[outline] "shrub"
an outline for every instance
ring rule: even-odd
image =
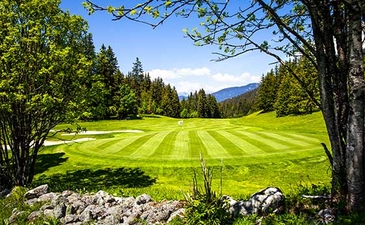
[[[233,220],[231,216],[227,210],[225,202],[224,202],[218,197],[216,192],[212,190],[213,168],[207,168],[204,160],[200,156],[201,164],[201,170],[203,178],[204,187],[199,186],[197,177],[198,177],[196,170],[193,171],[193,180],[192,195],[185,194],[185,197],[188,203],[186,209],[185,217],[187,224],[197,225],[201,225],[205,224],[210,225],[215,225],[232,224]]]

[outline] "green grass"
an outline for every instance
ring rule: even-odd
[[[321,113],[303,116],[276,118],[274,113],[262,114],[256,114],[236,119],[185,119],[183,127],[178,124],[179,119],[163,117],[145,117],[141,120],[105,121],[79,123],[89,130],[105,131],[110,130],[141,130],[141,133],[118,133],[95,135],[62,136],[58,134],[51,139],[61,138],[66,139],[90,137],[97,139],[92,141],[54,146],[45,148],[41,153],[34,185],[46,182],[50,184],[51,189],[58,190],[67,189],[86,191],[95,191],[103,189],[112,193],[126,195],[137,195],[143,193],[149,193],[154,199],[173,198],[183,198],[182,192],[190,191],[192,175],[192,167],[199,167],[199,157],[201,153],[208,165],[215,168],[214,184],[218,191],[219,177],[219,167],[223,159],[223,193],[239,198],[243,197],[268,186],[279,186],[284,192],[289,192],[301,182],[316,183],[320,182],[329,183],[330,176],[329,164],[320,142],[329,143]],[[63,124],[56,127],[56,129],[64,129],[69,125]]]

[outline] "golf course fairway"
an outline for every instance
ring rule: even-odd
[[[246,117],[235,119],[178,119],[156,116],[146,116],[138,120],[114,120],[79,123],[89,131],[104,131],[99,133],[95,132],[73,135],[56,134],[56,138],[70,140],[80,138],[90,138],[90,141],[70,143],[46,147],[40,154],[37,166],[36,183],[47,183],[55,189],[73,189],[89,191],[95,191],[102,189],[113,193],[126,195],[131,194],[148,193],[157,198],[172,198],[181,197],[180,193],[190,190],[193,167],[199,169],[200,163],[200,154],[206,161],[207,166],[213,167],[215,171],[213,181],[216,188],[227,194],[238,197],[247,195],[267,186],[276,186],[287,192],[299,184],[308,183],[329,183],[330,178],[329,169],[329,163],[320,143],[328,143],[323,120],[320,113],[303,116],[276,118],[274,113],[262,114],[257,113]],[[55,128],[63,129],[70,125],[63,124]],[[223,182],[222,188],[219,183],[221,178]]]

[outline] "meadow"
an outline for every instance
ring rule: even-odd
[[[218,192],[238,198],[244,198],[267,186],[279,187],[284,193],[291,193],[300,185],[324,184],[329,186],[330,176],[330,166],[320,142],[329,143],[322,116],[319,112],[309,115],[276,118],[274,113],[261,114],[255,113],[242,118],[230,119],[177,119],[159,116],[147,115],[137,120],[115,120],[78,123],[89,131],[115,131],[112,133],[65,135],[59,132],[49,140],[74,140],[80,138],[93,138],[94,140],[45,147],[41,152],[36,167],[34,186],[48,182],[52,191],[61,191],[67,189],[83,192],[95,192],[102,189],[112,194],[126,196],[134,196],[144,193],[151,195],[153,199],[183,199],[183,193],[190,192],[193,170],[200,170],[200,154],[206,161],[207,166],[214,168],[213,188]],[[65,124],[57,125],[56,130],[65,129],[71,125]]]

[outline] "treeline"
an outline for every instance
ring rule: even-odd
[[[318,104],[315,103],[319,101],[319,87],[316,70],[312,64],[302,56],[300,58],[286,62],[284,65],[278,66],[273,69],[265,75],[262,76],[259,88],[231,99],[229,99],[219,103],[219,109],[221,116],[225,118],[236,117],[241,117],[256,111],[262,110],[262,112],[266,112],[275,111],[278,117],[289,115],[296,115],[312,113],[319,110]],[[302,83],[299,83],[295,76],[300,79]]]
[[[215,97],[211,94],[206,94],[204,90],[205,89],[201,89],[197,92],[196,90],[194,93],[190,93],[187,98],[188,99],[182,99],[181,104],[182,112],[181,110],[180,117],[183,118],[219,118],[221,117],[219,109],[218,104]]]
[[[179,101],[177,90],[169,84],[165,84],[161,78],[151,79],[148,73],[144,73],[141,61],[137,57],[130,72],[123,74],[119,69],[117,59],[111,47],[102,45],[99,52],[95,52],[91,33],[89,34],[84,46],[87,57],[91,64],[88,78],[85,84],[83,120],[124,119],[128,117],[135,117],[140,114],[155,114],[178,118],[222,118],[241,117],[258,110],[265,112],[276,111],[277,116],[294,115],[311,113],[320,109],[315,101],[319,102],[319,89],[316,71],[312,64],[303,57],[298,59],[288,61],[283,65],[276,67],[262,77],[259,88],[240,96],[218,103],[212,94],[205,94],[204,88],[189,94],[187,98]],[[299,83],[295,76],[303,82]]]
[[[275,111],[278,117],[289,115],[293,115],[308,114],[319,110],[318,101],[319,103],[319,86],[317,72],[313,65],[304,57],[300,57],[299,59],[291,60],[280,66],[272,70],[262,77],[261,83],[258,90],[257,107],[264,112]],[[300,83],[297,78],[301,79]]]
[[[211,95],[206,95],[203,89],[190,95],[187,100],[180,102],[176,89],[169,84],[165,84],[161,78],[151,79],[148,73],[144,73],[141,61],[137,58],[133,65],[132,70],[124,75],[119,69],[117,59],[111,47],[102,45],[100,51],[95,53],[95,48],[93,44],[92,36],[90,33],[84,43],[85,51],[91,64],[88,78],[84,85],[86,90],[83,95],[84,101],[84,111],[82,119],[87,120],[114,119],[122,119],[135,117],[140,114],[157,114],[176,118],[180,117],[187,118],[193,117],[214,118],[220,117],[217,103],[215,97]]]
[[[258,88],[253,90],[245,93],[236,97],[222,101],[222,102],[218,103],[220,113],[222,118],[236,118],[240,117],[245,116],[251,113],[259,110],[256,103]]]

